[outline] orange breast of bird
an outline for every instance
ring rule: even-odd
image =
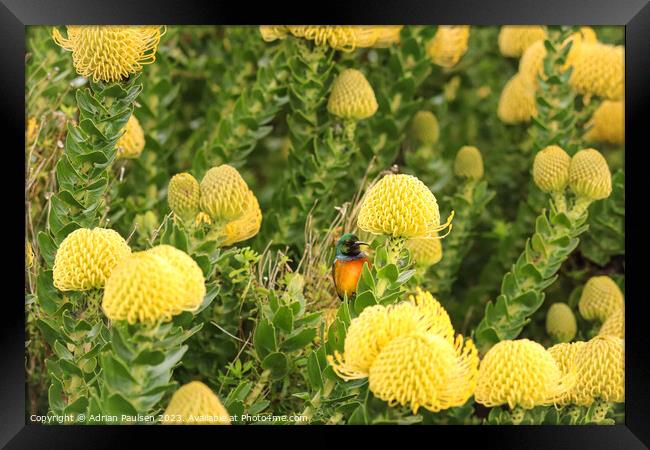
[[[350,299],[356,292],[357,283],[361,274],[364,262],[368,262],[369,267],[371,264],[367,257],[357,259],[347,261],[336,259],[333,268],[333,277],[336,290],[339,297],[343,299],[346,294]]]

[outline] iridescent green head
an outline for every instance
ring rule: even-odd
[[[364,242],[360,241],[357,236],[351,233],[346,233],[339,239],[336,245],[336,256],[356,257],[362,254],[361,245],[369,245]]]

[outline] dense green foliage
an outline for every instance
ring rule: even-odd
[[[27,28],[26,119],[35,127],[26,139],[26,238],[35,253],[34,263],[25,272],[27,418],[32,414],[127,415],[130,422],[145,422],[138,415],[160,415],[179,385],[199,379],[212,388],[238,423],[252,422],[241,415],[301,416],[297,423],[577,424],[622,421],[622,404],[599,415],[596,407],[536,408],[514,419],[515,410],[487,409],[470,402],[438,413],[389,406],[371,394],[366,379],[343,382],[328,364],[327,356],[342,350],[348,325],[366,306],[394,303],[419,286],[432,292],[446,308],[457,331],[473,339],[482,354],[499,340],[526,337],[548,346],[554,343],[544,329],[545,312],[552,302],[567,302],[577,313],[576,300],[582,286],[593,275],[608,274],[624,287],[624,147],[610,144],[597,147],[607,158],[612,174],[612,196],[592,204],[584,215],[563,211],[533,184],[530,172],[535,153],[550,144],[559,144],[571,155],[585,146],[585,124],[601,99],[579,96],[568,87],[569,70],[562,68],[570,46],[562,45],[572,28],[555,28],[546,42],[545,75],[535,95],[539,115],[528,124],[506,125],[495,115],[500,94],[519,62],[502,56],[497,45],[498,27],[472,27],[467,54],[452,69],[434,65],[424,49],[438,27],[404,26],[399,45],[342,52],[293,37],[272,42],[263,42],[257,27],[167,27],[154,63],[121,83],[92,82],[75,74],[70,55],[53,43],[49,27]],[[168,243],[190,254],[204,273],[207,294],[199,310],[179,314],[170,322],[150,328],[109,321],[100,310],[102,291],[60,292],[54,287],[52,271],[57,247],[76,228],[114,228],[137,251]],[[443,220],[455,210],[452,232],[442,240],[443,261],[417,273],[407,250],[393,256],[386,238],[357,231],[356,219],[362,194],[381,176],[392,171],[418,176],[436,196]],[[167,187],[173,174],[190,171],[199,181],[208,169],[224,163],[236,167],[259,200],[264,222],[258,235],[226,248],[174,220],[167,202]],[[334,78],[349,66],[363,72],[375,92],[379,110],[372,117],[351,124],[328,113],[327,100]],[[338,300],[330,277],[336,239],[344,232],[355,232],[371,244],[372,267],[364,266],[355,298]],[[137,159],[116,159],[116,144],[130,115],[138,117],[145,134],[145,149]],[[486,175],[480,180],[466,180],[453,175],[455,153],[466,144],[481,149]],[[432,111],[438,119],[441,138],[433,145],[418,145],[409,137],[408,126],[418,110]],[[622,28],[596,28],[599,41],[622,44]],[[588,338],[594,333],[591,324],[579,320],[579,337]],[[323,311],[336,306],[334,322],[325,322]]]

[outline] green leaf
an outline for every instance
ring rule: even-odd
[[[307,374],[308,380],[313,389],[316,390],[323,389],[323,382],[322,375],[318,358],[316,351],[312,351],[308,357],[307,366]]]
[[[61,304],[61,299],[58,291],[53,284],[52,271],[48,270],[44,270],[39,273],[36,282],[36,290],[38,301],[44,312],[49,315],[53,315],[59,308]]]
[[[137,357],[133,360],[133,364],[142,365],[148,365],[152,366],[160,364],[165,360],[165,355],[162,351],[154,350],[144,350],[139,353]]]
[[[65,415],[72,415],[76,416],[80,414],[85,413],[88,407],[88,399],[85,397],[80,397],[72,403],[65,407],[64,412]]]
[[[286,355],[282,353],[276,352],[277,353],[272,353],[265,357],[262,362],[262,367],[271,371],[271,377],[276,380],[284,377],[288,374],[289,370],[289,361]]]
[[[273,317],[273,323],[275,327],[284,331],[287,333],[291,333],[293,330],[293,312],[291,308],[286,306],[281,306],[276,312]]]
[[[137,416],[137,410],[129,400],[119,393],[114,394],[110,395],[104,405],[104,409],[103,413],[107,415],[113,415],[117,416],[121,418],[122,415]]]
[[[103,375],[108,385],[122,392],[129,392],[137,387],[138,382],[131,374],[127,367],[121,362],[109,353],[105,353],[100,356],[100,364],[102,368]]]
[[[377,305],[377,300],[373,291],[366,291],[356,296],[354,300],[354,307],[356,315],[360,315],[363,310],[367,307]]]
[[[391,283],[397,281],[399,274],[399,270],[395,264],[390,264],[383,267],[377,271],[377,278],[382,279],[382,278],[387,280]]]
[[[72,343],[68,336],[64,333],[59,331],[60,327],[54,322],[47,319],[37,319],[36,323],[39,329],[43,335],[46,341],[49,345],[53,346],[57,340],[61,340],[67,343]]]
[[[291,336],[282,343],[282,350],[288,352],[295,351],[302,348],[313,341],[317,333],[316,328],[308,328],[310,329],[305,329]]]
[[[274,326],[265,319],[261,317],[258,321],[255,331],[253,340],[256,352],[259,358],[262,359],[271,352],[275,352],[277,349]]]
[[[48,267],[53,267],[57,246],[56,244],[49,234],[41,230],[38,234],[38,248],[41,255],[45,261]]]

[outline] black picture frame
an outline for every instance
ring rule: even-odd
[[[188,24],[329,23],[382,24],[411,23],[492,25],[527,24],[625,25],[626,30],[626,145],[633,150],[626,153],[626,196],[633,207],[627,210],[626,237],[626,294],[633,299],[626,304],[626,389],[625,424],[612,426],[468,427],[439,427],[433,432],[427,427],[410,427],[408,433],[422,433],[423,443],[464,442],[471,438],[484,448],[546,448],[633,449],[650,447],[650,353],[646,331],[643,261],[647,242],[642,216],[645,209],[644,158],[648,145],[645,130],[650,92],[650,9],[647,0],[625,0],[617,2],[601,0],[509,0],[456,0],[452,2],[427,2],[412,0],[281,5],[276,2],[257,3],[177,1],[73,0],[0,0],[0,42],[3,66],[1,83],[3,136],[15,139],[15,145],[4,148],[4,194],[5,222],[19,229],[4,232],[4,248],[10,250],[4,276],[4,287],[13,286],[10,291],[4,290],[0,337],[3,358],[0,379],[0,445],[9,448],[84,448],[133,447],[135,433],[174,445],[175,441],[198,444],[204,437],[188,440],[188,432],[210,434],[212,439],[223,439],[217,434],[257,434],[286,432],[292,441],[278,441],[278,445],[312,438],[323,427],[192,427],[167,427],[45,426],[25,423],[24,310],[13,289],[18,290],[19,275],[11,276],[7,269],[19,271],[23,242],[18,238],[22,224],[10,218],[20,214],[25,202],[18,194],[19,172],[10,153],[19,158],[17,149],[24,141],[25,25],[126,23],[131,24]],[[364,431],[378,437],[398,431],[387,427],[335,427],[334,433]]]

